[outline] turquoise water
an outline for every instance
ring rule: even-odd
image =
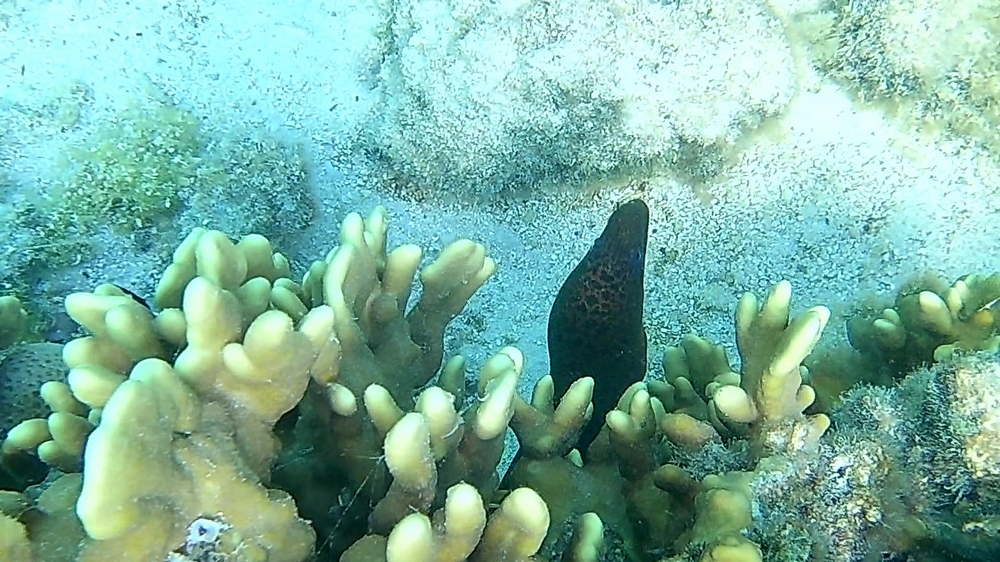
[[[998,1],[580,1],[162,2],[0,2],[0,298],[0,331],[0,437],[5,438],[0,560],[627,560],[993,560],[997,553],[997,279],[1000,107]],[[616,209],[637,198],[649,208],[642,244],[595,245]],[[556,297],[577,294],[566,310]]]

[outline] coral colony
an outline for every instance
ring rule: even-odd
[[[840,397],[818,397],[805,362],[821,337],[831,313],[820,305],[792,317],[790,283],[778,282],[764,300],[746,293],[735,311],[739,367],[731,366],[723,348],[692,335],[664,353],[661,372],[645,379],[628,355],[644,351],[641,289],[648,211],[640,200],[623,204],[558,294],[548,328],[554,372],[538,381],[529,402],[515,392],[524,360],[517,348],[502,348],[481,366],[470,395],[463,357],[443,358],[445,329],[497,268],[480,243],[458,239],[421,269],[422,249],[410,244],[387,251],[388,218],[382,209],[343,220],[339,244],[296,281],[286,260],[262,235],[248,235],[234,243],[222,232],[196,229],[181,242],[158,283],[152,308],[110,283],[66,297],[65,309],[88,333],[62,347],[65,377],[56,372],[40,391],[52,414],[12,426],[3,445],[3,484],[19,490],[0,494],[0,560],[342,561],[716,561],[987,560],[999,555],[1000,388],[994,303],[1000,295],[1000,276],[967,276],[946,289],[902,294],[894,308],[852,321],[851,337],[873,371],[889,373],[884,385],[859,385]],[[0,298],[0,335],[9,379],[49,364],[15,359],[36,343],[17,343],[25,315],[15,297]],[[498,473],[508,427],[521,448],[502,479]],[[418,276],[422,295],[412,306],[409,295]]]

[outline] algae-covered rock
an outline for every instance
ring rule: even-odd
[[[813,53],[821,67],[830,75],[848,85],[861,100],[874,103],[896,117],[902,127],[934,134],[947,133],[971,139],[996,154],[1000,153],[1000,60],[997,56],[997,46],[1000,42],[1000,3],[996,0],[974,0],[959,2],[943,0],[873,0],[863,1],[835,0],[829,9],[802,18],[813,32]]]
[[[1000,556],[997,514],[1000,510],[1000,420],[1000,363],[995,353],[980,353],[970,356],[954,357],[909,375],[893,388],[861,386],[848,394],[832,416],[840,435],[831,444],[843,460],[830,462],[835,477],[854,471],[858,480],[849,484],[860,492],[877,490],[879,504],[868,507],[878,539],[868,544],[883,544],[922,560],[992,560]],[[882,456],[864,472],[856,472],[863,453],[877,445]],[[829,497],[820,499],[827,505],[839,505]]]
[[[478,198],[504,194],[522,194],[553,187],[582,188],[654,168],[698,178],[718,172],[720,152],[765,118],[781,111],[795,92],[795,71],[789,46],[765,1],[623,2],[560,0],[545,2],[501,2],[438,0],[394,0],[382,2],[384,22],[379,31],[382,50],[372,56],[378,66],[379,106],[363,129],[368,146],[396,182],[417,190],[442,191]]]

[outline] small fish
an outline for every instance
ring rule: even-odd
[[[135,301],[143,306],[149,310],[152,310],[151,307],[145,299],[134,292],[120,285],[115,284],[115,286],[129,296]]]
[[[583,456],[603,427],[606,414],[615,407],[624,389],[645,377],[647,340],[643,325],[644,268],[648,231],[649,213],[647,205],[641,199],[634,199],[618,207],[610,217],[603,232],[561,287],[550,312],[548,327],[548,345],[551,372],[557,396],[561,397],[575,380],[588,375],[594,379],[593,416],[581,433],[577,446]]]

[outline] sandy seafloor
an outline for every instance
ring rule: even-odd
[[[390,243],[415,242],[432,257],[447,242],[464,235],[485,243],[500,269],[449,332],[449,352],[469,355],[474,370],[490,352],[512,342],[526,352],[528,383],[546,373],[545,328],[548,311],[559,285],[598,234],[614,205],[634,194],[611,190],[594,195],[554,194],[498,205],[471,205],[449,200],[406,201],[381,190],[378,177],[353,152],[347,138],[375,100],[371,74],[361,61],[373,46],[370,33],[375,20],[369,2],[305,0],[259,1],[25,1],[0,33],[0,98],[7,104],[28,103],[68,80],[84,81],[95,96],[80,119],[86,130],[124,105],[147,81],[202,118],[207,129],[224,130],[237,126],[265,128],[305,143],[320,211],[312,227],[283,241],[280,249],[292,257],[299,271],[335,243],[338,222],[345,213],[384,204],[391,217]],[[843,339],[843,320],[862,294],[890,293],[911,274],[930,268],[952,279],[967,272],[997,269],[1000,233],[1000,173],[994,160],[959,142],[907,136],[875,110],[859,108],[843,90],[816,77],[810,90],[797,98],[778,128],[742,153],[739,161],[697,198],[690,187],[668,178],[651,178],[644,196],[653,212],[646,275],[646,320],[650,341],[650,366],[656,366],[661,349],[693,331],[733,347],[732,315],[739,295],[746,290],[761,292],[784,277],[793,283],[795,310],[826,303],[833,311],[827,341]],[[105,278],[148,295],[165,262],[166,253],[141,254],[112,238],[95,260],[45,278],[38,290],[53,294],[87,289]],[[0,161],[22,190],[39,189],[37,179],[69,138],[1,130]]]

